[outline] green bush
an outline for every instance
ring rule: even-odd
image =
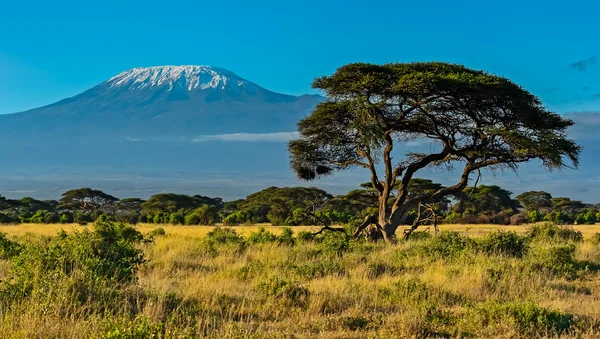
[[[0,232],[0,259],[5,259],[3,260],[9,259],[19,254],[22,249],[22,246],[16,242],[11,241],[7,238],[5,233]]]
[[[576,245],[572,244],[568,244],[566,245],[547,248],[537,246],[533,247],[529,257],[529,261],[534,270],[543,270],[553,274],[564,276],[568,278],[572,278],[576,275],[580,265],[575,258]]]
[[[520,236],[513,231],[509,232],[501,231],[495,231],[487,234],[478,241],[478,246],[480,250],[487,254],[500,254],[515,257],[523,257],[527,252],[529,248],[529,238]]]
[[[564,241],[583,242],[583,236],[581,232],[566,226],[557,226],[556,224],[548,223],[543,223],[545,224],[531,226],[528,230],[527,235],[534,240],[555,242],[554,241]]]
[[[162,228],[161,227],[154,229],[147,234],[147,237],[151,239],[161,236],[165,236],[166,235],[166,231]]]
[[[277,236],[276,236],[272,233],[268,231],[263,227],[261,227],[255,232],[251,232],[248,238],[248,241],[250,244],[269,243],[275,242],[277,240]]]
[[[535,304],[530,302],[506,302],[494,300],[490,300],[473,308],[468,317],[469,319],[473,320],[475,326],[479,328],[483,327],[487,327],[494,324],[507,321],[515,326],[517,330],[523,333],[538,336],[542,334],[560,334],[572,328],[575,323],[573,316],[569,314],[564,314],[558,311],[553,311],[542,308]]]
[[[312,232],[306,231],[299,231],[297,235],[297,239],[302,242],[310,241],[314,240],[314,238]]]
[[[430,256],[435,258],[448,259],[452,259],[460,256],[465,253],[466,250],[474,247],[475,243],[472,239],[454,231],[443,231],[433,238],[432,240],[424,242],[416,248],[417,253],[423,256]]]
[[[110,301],[123,302],[121,293],[127,293],[126,288],[115,290],[115,285],[122,286],[135,281],[138,268],[145,262],[143,252],[135,246],[142,239],[142,235],[128,225],[109,223],[97,223],[92,231],[77,232],[70,234],[62,231],[56,236],[44,242],[37,242],[24,247],[17,256],[13,257],[11,274],[1,294],[0,299],[19,300],[30,297],[35,299],[40,306],[57,308],[56,313],[65,306],[63,302],[69,303],[70,308],[73,302],[86,306],[86,311],[91,311],[93,305],[103,304]]]
[[[225,227],[221,227],[217,226],[213,230],[209,232],[204,239],[205,242],[210,244],[217,245],[228,245],[232,244],[236,245],[243,244],[246,242],[242,236],[238,234],[234,229]]]
[[[295,244],[295,240],[293,236],[293,230],[289,227],[284,227],[281,229],[281,233],[277,238],[277,240],[278,244],[283,245],[292,246]]]
[[[350,245],[351,237],[345,232],[337,232],[329,231],[319,235],[320,247],[324,252],[329,253],[334,253],[340,256],[346,252],[350,249]]]
[[[125,339],[148,338],[166,338],[166,331],[163,323],[155,323],[146,317],[144,316],[139,316],[132,320],[132,321],[121,324],[114,324],[102,337],[102,339]]]

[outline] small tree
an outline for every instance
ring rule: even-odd
[[[392,240],[407,211],[420,203],[433,202],[441,197],[461,191],[468,186],[470,175],[484,168],[504,168],[517,169],[519,164],[538,158],[550,170],[571,166],[577,167],[581,147],[566,137],[566,130],[573,122],[547,110],[538,98],[507,79],[457,65],[437,62],[376,65],[360,63],[343,66],[331,76],[316,78],[312,87],[323,90],[329,99],[319,104],[311,114],[298,123],[300,138],[290,142],[288,148],[291,155],[291,166],[301,179],[310,180],[342,170],[357,167],[366,168],[370,173],[372,187],[377,193],[379,204],[378,213],[366,218],[364,223],[357,228],[355,236],[368,227],[375,227],[378,235],[388,242]],[[416,172],[430,166],[462,167],[459,181],[453,184],[408,200],[408,185]],[[434,151],[427,153],[408,153],[399,162],[393,152],[396,146],[417,138],[429,140]],[[395,199],[388,201],[397,184]],[[405,232],[407,238],[418,224]]]

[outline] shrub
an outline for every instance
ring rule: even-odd
[[[516,257],[523,257],[529,249],[529,238],[520,236],[514,232],[494,231],[496,232],[491,232],[479,240],[478,245],[480,250],[487,254],[501,254]]]
[[[244,238],[238,234],[234,229],[228,228],[216,227],[208,233],[204,240],[207,243],[216,245],[237,244],[241,244],[245,243]]]
[[[463,254],[468,248],[473,247],[474,243],[473,240],[454,231],[443,231],[432,239],[419,245],[416,249],[417,253],[426,256],[444,259],[453,259]]]
[[[532,302],[505,302],[494,300],[490,300],[476,307],[469,313],[469,318],[474,320],[476,327],[486,327],[499,322],[507,320],[515,326],[518,331],[536,336],[545,333],[562,333],[570,329],[575,323],[573,316],[569,314],[564,314],[558,311],[553,311],[540,307]]]
[[[579,268],[579,264],[575,258],[576,245],[572,244],[567,245],[545,248],[537,246],[533,248],[529,260],[534,270],[544,270],[553,274],[566,276],[568,278],[573,278],[576,274]]]
[[[64,301],[69,303],[76,302],[87,305],[93,299],[101,303],[106,298],[118,300],[120,291],[113,287],[117,284],[129,283],[135,281],[137,269],[145,262],[143,252],[136,247],[136,243],[142,239],[142,235],[130,226],[122,224],[106,223],[97,223],[92,231],[77,232],[70,234],[62,231],[55,237],[51,238],[46,242],[34,243],[22,249],[18,255],[13,258],[10,281],[1,294],[0,298],[16,298],[21,299],[28,296],[39,298],[39,302],[48,303],[48,307],[65,307],[59,302]],[[64,300],[65,294],[73,297]]]
[[[332,231],[323,233],[320,237],[320,246],[323,251],[330,253],[334,253],[340,256],[345,252],[350,249],[350,243],[351,237],[345,232],[336,232]]]
[[[147,234],[147,237],[151,239],[161,236],[165,236],[166,235],[166,231],[162,228],[161,227],[154,229]]]
[[[284,227],[281,229],[281,233],[277,238],[277,242],[281,245],[293,246],[295,244],[295,240],[293,236],[293,230],[289,227]]]
[[[276,241],[277,237],[272,233],[268,231],[263,227],[260,227],[258,231],[256,232],[251,232],[248,238],[248,242],[251,244],[266,243],[271,243]]]
[[[564,241],[583,242],[583,236],[581,232],[573,229],[569,227],[562,226],[558,226],[554,224],[550,223],[543,223],[545,224],[531,226],[528,230],[527,235],[531,238],[535,240],[546,241]]]
[[[19,254],[22,249],[21,245],[8,239],[5,233],[0,232],[0,259],[5,259],[3,260],[9,259]]]
[[[297,239],[300,241],[304,242],[308,241],[312,241],[314,238],[312,234],[312,232],[306,231],[299,231],[297,235]]]

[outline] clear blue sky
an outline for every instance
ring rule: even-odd
[[[310,83],[315,76],[329,74],[345,63],[360,61],[378,63],[398,61],[437,60],[461,63],[509,77],[541,97],[548,106],[560,112],[599,110],[600,92],[600,5],[595,1],[477,1],[473,0],[457,1],[425,0],[419,1],[176,1],[40,1],[4,0],[0,6],[0,113],[10,113],[40,106],[77,94],[124,70],[135,67],[172,64],[204,64],[224,67],[271,90],[293,94],[310,93]]]

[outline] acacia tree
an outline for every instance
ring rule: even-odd
[[[369,170],[373,189],[377,192],[379,203],[378,214],[367,218],[357,230],[356,235],[367,227],[376,228],[378,234],[388,242],[393,241],[395,233],[408,209],[421,203],[437,200],[441,197],[461,191],[468,185],[470,174],[484,168],[517,168],[520,163],[538,158],[548,170],[577,166],[581,147],[566,137],[566,129],[574,123],[546,109],[537,97],[505,78],[453,64],[432,62],[428,63],[397,63],[381,65],[359,63],[343,66],[332,75],[315,79],[312,87],[324,91],[329,99],[317,105],[311,115],[298,122],[299,139],[290,141],[288,148],[291,156],[291,167],[301,179],[312,180],[341,170],[359,167]],[[460,178],[455,184],[408,199],[408,186],[415,173],[428,166],[462,167]],[[429,153],[408,153],[401,159],[395,159],[394,147],[417,138],[429,139],[437,149]],[[418,224],[405,233],[407,238]]]

